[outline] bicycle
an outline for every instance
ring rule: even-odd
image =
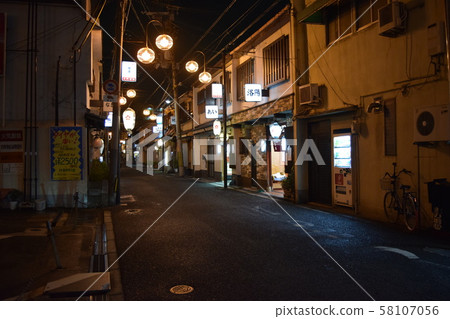
[[[413,231],[418,227],[419,221],[419,213],[416,196],[412,192],[408,191],[412,186],[401,184],[398,188],[399,177],[402,173],[409,175],[413,173],[409,170],[403,169],[396,174],[396,169],[397,163],[393,162],[393,167],[394,165],[393,173],[386,172],[383,178],[380,180],[382,189],[387,190],[387,191],[384,197],[384,211],[388,221],[396,223],[400,214],[404,214],[404,221],[406,226],[409,231]],[[399,187],[402,191],[401,196],[398,191]]]

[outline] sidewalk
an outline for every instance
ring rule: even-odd
[[[55,209],[49,209],[40,212],[29,209],[18,209],[14,211],[2,209],[0,213],[0,253],[2,257],[0,261],[0,300],[77,300],[72,297],[51,297],[44,294],[45,286],[49,283],[72,275],[89,272],[91,257],[93,251],[97,226],[103,223],[103,209],[79,209],[77,216],[72,209],[59,210]],[[53,229],[55,236],[56,247],[62,268],[58,269],[51,239],[48,235],[47,221],[57,221]],[[89,300],[89,297],[83,297],[83,300]]]

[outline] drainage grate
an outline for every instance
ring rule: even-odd
[[[193,287],[186,285],[179,285],[172,287],[170,290],[171,293],[176,294],[186,294],[191,293],[194,289]]]

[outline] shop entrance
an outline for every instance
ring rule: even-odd
[[[308,123],[308,137],[313,140],[317,147],[326,165],[319,165],[312,154],[313,161],[308,162],[309,201],[328,205],[332,205],[331,164],[331,124],[329,120],[325,120],[323,121]]]

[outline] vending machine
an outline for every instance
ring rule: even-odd
[[[346,134],[333,134],[333,164],[334,176],[333,183],[334,203],[340,205],[352,207],[353,206],[352,193],[352,177],[351,154],[351,133]]]

